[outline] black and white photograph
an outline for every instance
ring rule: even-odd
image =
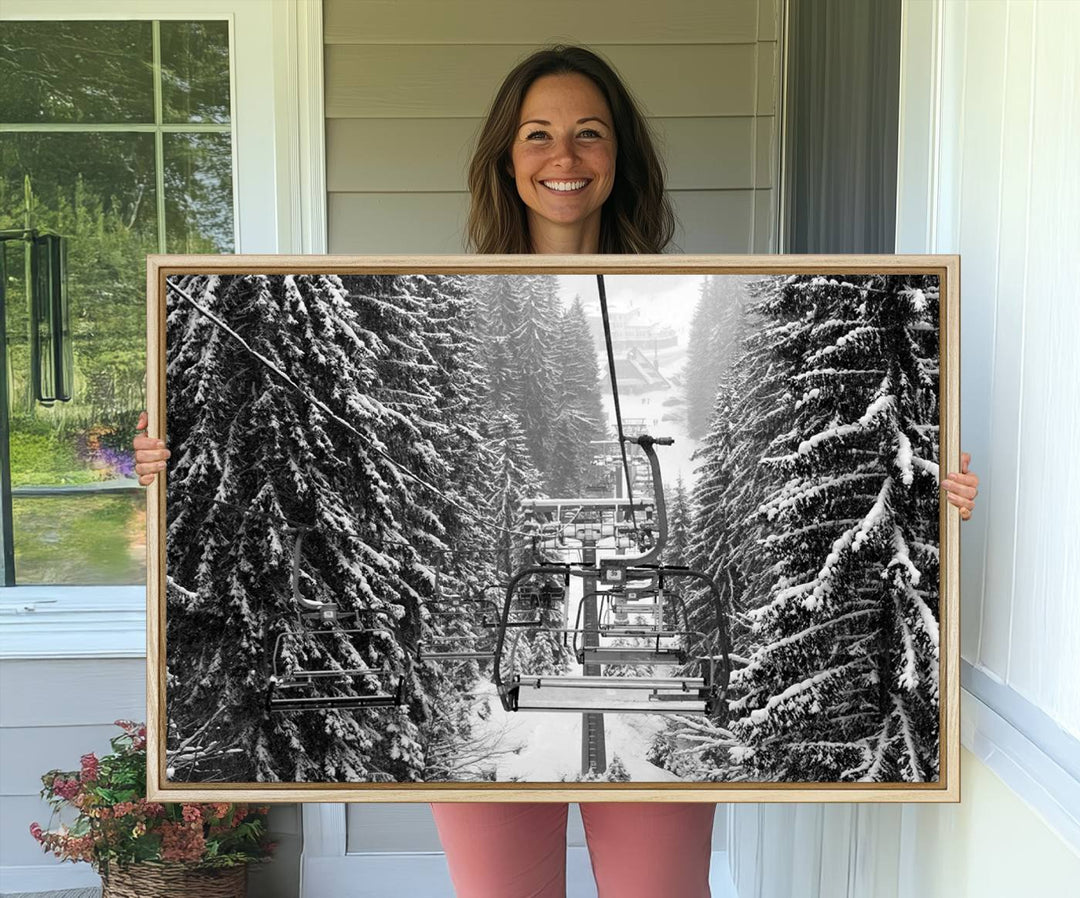
[[[164,489],[163,748],[166,784],[559,785],[603,790],[597,784],[937,784],[943,750],[940,676],[943,614],[939,471],[942,421],[941,276],[935,272],[836,268],[832,269],[553,273],[539,268],[495,273],[267,270],[243,274],[191,267],[163,278],[165,436],[173,458]]]

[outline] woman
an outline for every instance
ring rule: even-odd
[[[613,69],[585,48],[559,47],[535,53],[510,72],[498,92],[485,122],[467,177],[472,201],[468,222],[468,246],[478,253],[660,253],[673,237],[674,218],[663,187],[663,173],[644,118]],[[715,805],[696,803],[594,803],[580,806],[600,898],[706,898]],[[437,803],[432,808],[459,898],[561,898],[565,893],[566,803]],[[170,455],[162,441],[138,436],[134,442],[140,483],[149,484]],[[941,483],[965,520],[970,517],[978,481],[967,469],[969,458],[963,455],[963,470]],[[144,414],[137,427],[147,426]]]

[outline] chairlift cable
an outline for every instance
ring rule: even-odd
[[[603,275],[597,274],[597,281],[604,332],[611,385],[613,397],[619,445],[623,470],[626,481],[632,528],[639,542],[641,538],[637,525],[634,505],[633,486],[626,450],[618,388],[607,301]]]

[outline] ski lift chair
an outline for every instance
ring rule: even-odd
[[[392,632],[386,629],[355,626],[346,628],[338,625],[342,617],[356,617],[355,611],[332,618],[336,624],[333,629],[309,630],[305,633],[281,632],[275,642],[272,674],[267,706],[271,712],[351,710],[385,707],[402,707],[406,706],[405,681],[402,671],[362,667],[348,668],[330,666],[298,667],[289,662],[301,648],[301,636],[306,639],[352,639],[358,636]],[[307,618],[317,617],[317,613],[303,615]]]
[[[532,579],[521,586],[517,592],[517,596],[530,607],[535,610],[550,610],[563,603],[566,597],[566,588],[550,578],[545,578]]]
[[[602,594],[604,598],[599,620],[600,630],[612,626],[625,626],[629,624],[631,613],[653,617],[655,626],[661,628],[663,621],[664,594],[659,588],[656,573],[647,570],[631,575],[633,579],[620,583],[612,584],[610,589]]]
[[[689,661],[688,644],[705,640],[708,635],[690,628],[685,606],[678,594],[664,588],[656,571],[630,571],[625,587],[598,593],[601,599],[598,628],[594,633],[596,645],[586,645],[581,617],[583,604],[579,606],[573,645],[578,664],[649,666],[658,664],[683,665]],[[666,624],[668,618],[675,623]]]
[[[503,707],[508,711],[531,711],[593,713],[688,713],[712,714],[716,699],[714,657],[702,660],[698,674],[664,677],[563,676],[542,674],[512,673],[504,680],[500,671],[508,631],[503,627],[500,631],[496,649],[494,679]],[[621,658],[607,657],[600,663],[659,663],[679,663],[679,657],[659,650],[661,637],[682,635],[681,631],[657,631],[638,628],[618,635],[648,635],[656,639],[656,645],[635,649],[623,649]],[[564,573],[562,568],[553,565],[524,568],[510,581],[503,610],[503,623],[507,622],[517,585],[524,579],[538,575]],[[585,630],[579,626],[574,628],[544,628],[553,633],[583,635]],[[514,668],[515,643],[507,657],[510,669]],[[596,651],[591,647],[581,649],[582,653]],[[579,619],[584,603],[579,606]]]
[[[463,613],[471,616],[473,622],[481,628],[483,634],[459,635],[448,634],[432,635],[422,639],[417,647],[417,660],[437,663],[475,660],[482,663],[492,660],[494,656],[494,631],[499,611],[498,606],[491,600],[483,597],[451,596],[455,608],[446,608],[445,604],[429,612],[429,622],[442,621],[450,623],[461,619]]]
[[[331,640],[344,640],[349,643],[361,636],[381,633],[395,635],[384,627],[364,626],[359,610],[342,611],[337,603],[305,597],[300,586],[302,546],[310,526],[293,527],[294,539],[290,580],[293,600],[301,630],[281,631],[275,641],[267,701],[270,712],[355,710],[379,707],[402,707],[406,705],[404,671],[363,667],[351,668],[330,664],[319,667],[299,667],[296,660],[304,651],[304,641],[325,641],[323,655],[333,657],[334,651]]]
[[[700,570],[658,564],[667,538],[666,510],[661,473],[654,446],[671,444],[673,440],[641,434],[633,438],[620,435],[621,440],[637,444],[645,451],[652,474],[655,514],[648,517],[657,527],[656,539],[643,555],[600,558],[596,569],[573,571],[578,576],[597,577],[599,589],[619,594],[626,603],[627,586],[645,580],[645,591],[655,575],[657,596],[641,595],[635,602],[661,597],[665,577],[686,577],[708,584],[716,616],[716,632],[711,635],[689,630],[684,608],[682,629],[643,625],[601,629],[592,624],[589,633],[599,641],[605,636],[650,638],[649,646],[608,646],[624,653],[601,660],[598,646],[581,646],[580,662],[585,663],[587,651],[590,663],[619,665],[677,663],[678,655],[664,658],[665,638],[714,645],[685,664],[697,672],[669,677],[613,675],[609,676],[565,676],[517,672],[512,662],[507,677],[502,676],[508,625],[520,585],[546,575],[562,574],[569,579],[569,565],[537,564],[520,569],[510,578],[504,598],[494,662],[493,681],[505,710],[588,713],[698,713],[721,719],[727,717],[726,693],[730,676],[729,613],[713,580]],[[584,642],[581,602],[577,627],[555,630]]]
[[[519,675],[513,676],[500,695],[507,710],[585,713],[678,713],[711,715],[717,698],[710,676],[657,678],[635,677]]]

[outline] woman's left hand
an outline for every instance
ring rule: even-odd
[[[971,518],[974,506],[974,501],[978,493],[979,479],[977,475],[969,471],[970,453],[961,453],[961,473],[950,473],[940,484],[941,488],[947,490],[947,500],[959,509],[961,519],[965,521]]]

